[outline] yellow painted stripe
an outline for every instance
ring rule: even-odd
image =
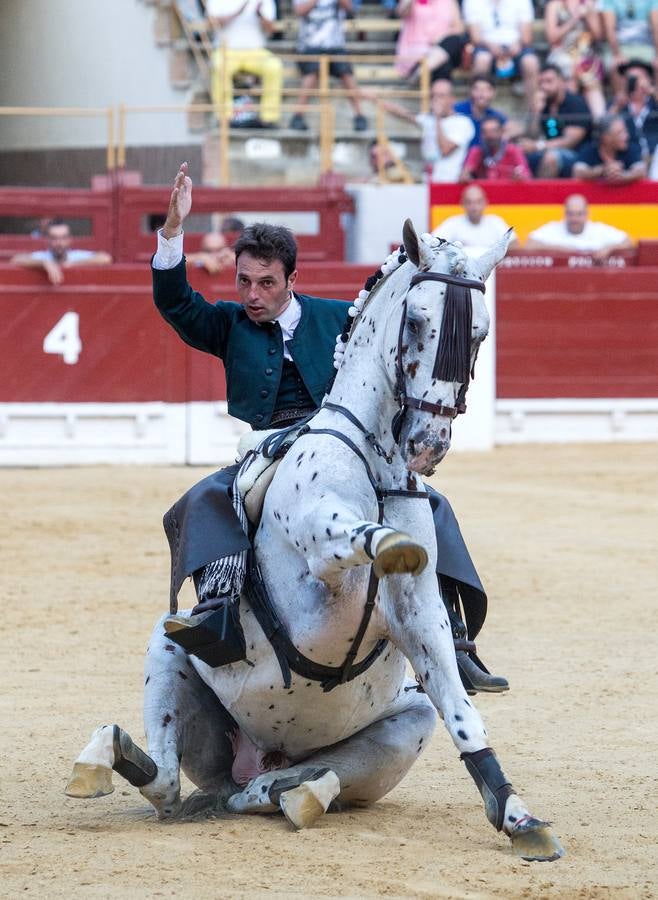
[[[625,231],[634,240],[647,239],[658,240],[658,208],[656,204],[591,204],[589,208],[591,220],[601,221]],[[514,228],[521,242],[525,242],[530,232],[547,222],[561,219],[563,215],[563,208],[561,204],[492,204],[487,207],[487,212],[498,215]],[[435,228],[448,217],[464,213],[459,205],[434,205],[431,210],[431,229]]]

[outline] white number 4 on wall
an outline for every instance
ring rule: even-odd
[[[61,355],[65,364],[73,365],[77,363],[82,349],[82,345],[79,335],[79,313],[70,310],[64,314],[44,338],[42,350],[46,353]]]

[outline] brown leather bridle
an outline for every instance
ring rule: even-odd
[[[399,443],[404,417],[407,409],[411,408],[441,416],[453,419],[466,411],[465,397],[469,384],[468,379],[463,383],[458,393],[454,407],[433,403],[407,394],[403,362],[403,347],[404,335],[407,319],[407,300],[405,296],[398,335],[395,377],[395,397],[400,406],[392,421],[392,435],[395,442]],[[426,281],[434,281],[480,291],[485,294],[485,286],[482,282],[441,273],[427,272],[420,272],[412,277],[409,288]]]

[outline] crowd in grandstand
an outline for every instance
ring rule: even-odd
[[[400,19],[394,62],[401,88],[419,84],[421,67],[427,66],[431,81],[430,112],[421,116],[358,85],[351,62],[339,58],[347,53],[346,20],[363,12],[355,0],[190,0],[199,15],[206,16],[216,46],[213,91],[230,103],[231,90],[224,89],[238,70],[250,72],[262,81],[260,111],[252,125],[289,127],[301,131],[309,129],[305,114],[318,79],[318,56],[331,55],[330,75],[341,82],[352,105],[354,131],[365,131],[371,123],[363,114],[362,101],[380,102],[387,111],[413,122],[421,132],[421,151],[428,176],[435,180],[552,178],[581,177],[612,183],[628,182],[657,171],[658,111],[655,95],[656,48],[658,44],[658,0],[548,0],[534,4],[527,0],[382,0],[381,14]],[[295,112],[285,124],[281,116],[282,62],[267,44],[280,17],[296,20],[297,53],[310,59],[297,59],[301,87]],[[518,115],[507,115],[493,105],[497,86],[507,83],[517,95]],[[454,92],[468,84],[468,98],[455,103]]]

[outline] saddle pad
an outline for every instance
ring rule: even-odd
[[[242,463],[235,480],[235,487],[241,496],[246,514],[250,523],[255,525],[259,522],[266,493],[282,457],[297,437],[303,423],[299,422],[299,428],[287,428],[248,432],[241,437],[238,446],[238,461]],[[263,445],[273,436],[287,431],[287,438],[281,448],[283,452],[275,458],[264,456]]]

